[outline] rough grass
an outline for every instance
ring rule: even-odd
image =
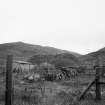
[[[13,81],[14,85],[14,92],[13,105],[104,105],[105,96],[104,92],[102,95],[102,100],[100,102],[96,102],[95,99],[95,94],[90,92],[87,93],[84,100],[78,101],[78,98],[83,90],[85,89],[88,84],[93,78],[81,76],[82,77],[73,78],[69,80],[62,81],[56,82],[44,82],[40,81],[32,83],[27,83],[22,82],[22,77],[20,76],[15,78],[15,76],[12,77],[14,77]],[[5,91],[4,86],[5,88],[5,83],[2,81],[6,80],[2,77],[0,77],[1,78],[0,81],[0,105],[4,105],[5,93]],[[103,91],[104,91],[104,85],[103,87]]]

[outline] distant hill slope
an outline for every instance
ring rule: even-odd
[[[65,53],[61,53],[63,54],[51,55],[35,55],[29,59],[29,63],[30,62],[34,64],[40,64],[46,62],[51,63],[49,64],[53,64],[57,67],[61,67],[74,66],[79,66],[80,64],[79,60],[78,59],[78,58],[71,54]]]
[[[95,64],[96,66],[97,60],[99,63],[99,65],[105,66],[105,48],[103,48],[95,52],[90,53],[86,55],[79,57],[79,59],[82,63],[83,61],[83,64],[89,68],[92,68]]]
[[[10,43],[0,44],[0,59],[5,58],[7,54],[13,54],[15,59],[23,60],[27,60],[28,59],[34,55],[43,55],[44,54],[49,55],[53,55],[65,53],[69,53],[74,55],[75,56],[79,56],[81,55],[73,52],[71,52],[67,51],[58,49],[56,48],[50,47],[46,47],[38,45],[34,45],[21,42],[13,42],[15,43]]]

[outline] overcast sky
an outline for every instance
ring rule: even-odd
[[[94,51],[95,51],[103,47],[105,47],[105,0],[0,0],[0,43],[12,42],[21,41],[29,43],[47,46],[50,46],[63,49],[72,51],[84,54]]]

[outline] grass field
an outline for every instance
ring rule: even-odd
[[[88,92],[86,95],[84,100],[78,101],[78,98],[84,89],[87,87],[88,83],[92,81],[94,77],[92,76],[86,76],[82,75],[84,76],[79,76],[75,78],[71,78],[70,80],[58,81],[51,82],[45,81],[38,81],[31,83],[24,82],[22,79],[22,76],[13,76],[13,86],[14,94],[13,101],[13,105],[104,105],[105,99],[104,89],[105,87],[103,85],[102,92],[103,90],[102,96],[102,100],[100,102],[96,102],[95,99],[94,86],[91,90],[91,92]],[[5,93],[5,77],[2,75],[0,75],[0,105],[4,105]]]

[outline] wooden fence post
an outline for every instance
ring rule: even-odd
[[[96,91],[95,89],[96,93],[96,100],[101,100],[101,93],[100,80],[100,68],[98,67],[96,67]]]
[[[6,70],[6,88],[5,101],[5,105],[12,105],[12,70],[13,56],[12,55],[8,55],[7,57]]]

